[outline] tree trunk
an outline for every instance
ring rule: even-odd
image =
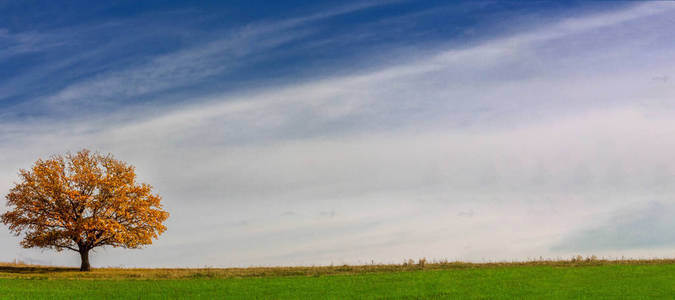
[[[81,262],[80,272],[81,271],[90,271],[90,266],[88,252],[89,254],[89,250],[80,250]]]

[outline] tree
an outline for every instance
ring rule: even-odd
[[[39,247],[53,249],[57,251],[70,250],[78,252],[81,258],[81,271],[90,271],[89,251],[95,248],[107,246],[129,248],[138,248],[149,244],[167,229],[163,224],[170,214],[162,209],[161,197],[153,193],[150,185],[136,182],[135,168],[122,161],[117,160],[111,155],[104,155],[84,149],[76,154],[56,155],[47,160],[38,159],[30,170],[21,169],[19,173],[20,179],[6,196],[8,211],[1,215],[0,219],[16,236],[25,235],[20,244],[25,248]]]

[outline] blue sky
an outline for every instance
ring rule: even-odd
[[[443,2],[394,2],[324,3],[309,5],[285,3],[276,6],[265,3],[240,5],[225,3],[212,3],[197,7],[186,3],[140,3],[132,1],[125,3],[92,5],[85,2],[68,4],[44,3],[9,3],[3,5],[3,17],[0,23],[3,53],[1,69],[3,118],[70,117],[70,109],[86,109],[88,114],[141,104],[166,105],[194,102],[194,96],[254,89],[270,85],[279,85],[376,68],[380,65],[408,59],[410,55],[421,56],[449,45],[464,46],[498,34],[529,27],[531,22],[546,24],[551,14],[561,15],[570,14],[576,9],[573,5],[530,3],[469,2],[449,5]],[[93,81],[117,85],[103,92],[92,86]],[[597,8],[583,6],[584,11]]]
[[[94,254],[93,265],[156,266],[229,266],[388,262],[420,257],[480,261],[583,255],[648,257],[669,255],[675,247],[669,215],[675,212],[672,196],[675,173],[673,127],[673,69],[675,6],[667,2],[471,2],[415,1],[294,3],[218,2],[211,3],[165,2],[68,3],[0,1],[0,190],[8,191],[19,168],[28,168],[36,158],[87,148],[111,153],[137,166],[140,178],[154,185],[172,215],[167,233],[145,250],[105,249]],[[78,257],[18,248],[15,238],[0,228],[0,261],[20,259],[49,264],[75,264]]]

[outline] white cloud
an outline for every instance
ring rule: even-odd
[[[605,217],[601,219],[603,223],[578,230],[566,235],[564,239],[553,246],[553,250],[564,251],[609,251],[614,252],[630,250],[638,250],[647,251],[656,249],[669,251],[675,244],[675,234],[672,229],[674,224],[672,217],[675,205],[670,198],[666,204],[657,201],[628,205],[611,212],[610,217]]]

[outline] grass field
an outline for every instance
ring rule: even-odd
[[[550,299],[599,299],[647,299],[675,297],[675,261],[665,260],[605,261],[601,260],[583,261],[550,261],[519,263],[473,264],[461,263],[444,263],[420,265],[390,265],[221,269],[100,269],[87,273],[79,273],[75,269],[8,265],[0,265],[0,299],[117,299],[121,298],[146,299],[184,298],[199,299],[377,299],[462,298],[509,299],[513,298]]]

